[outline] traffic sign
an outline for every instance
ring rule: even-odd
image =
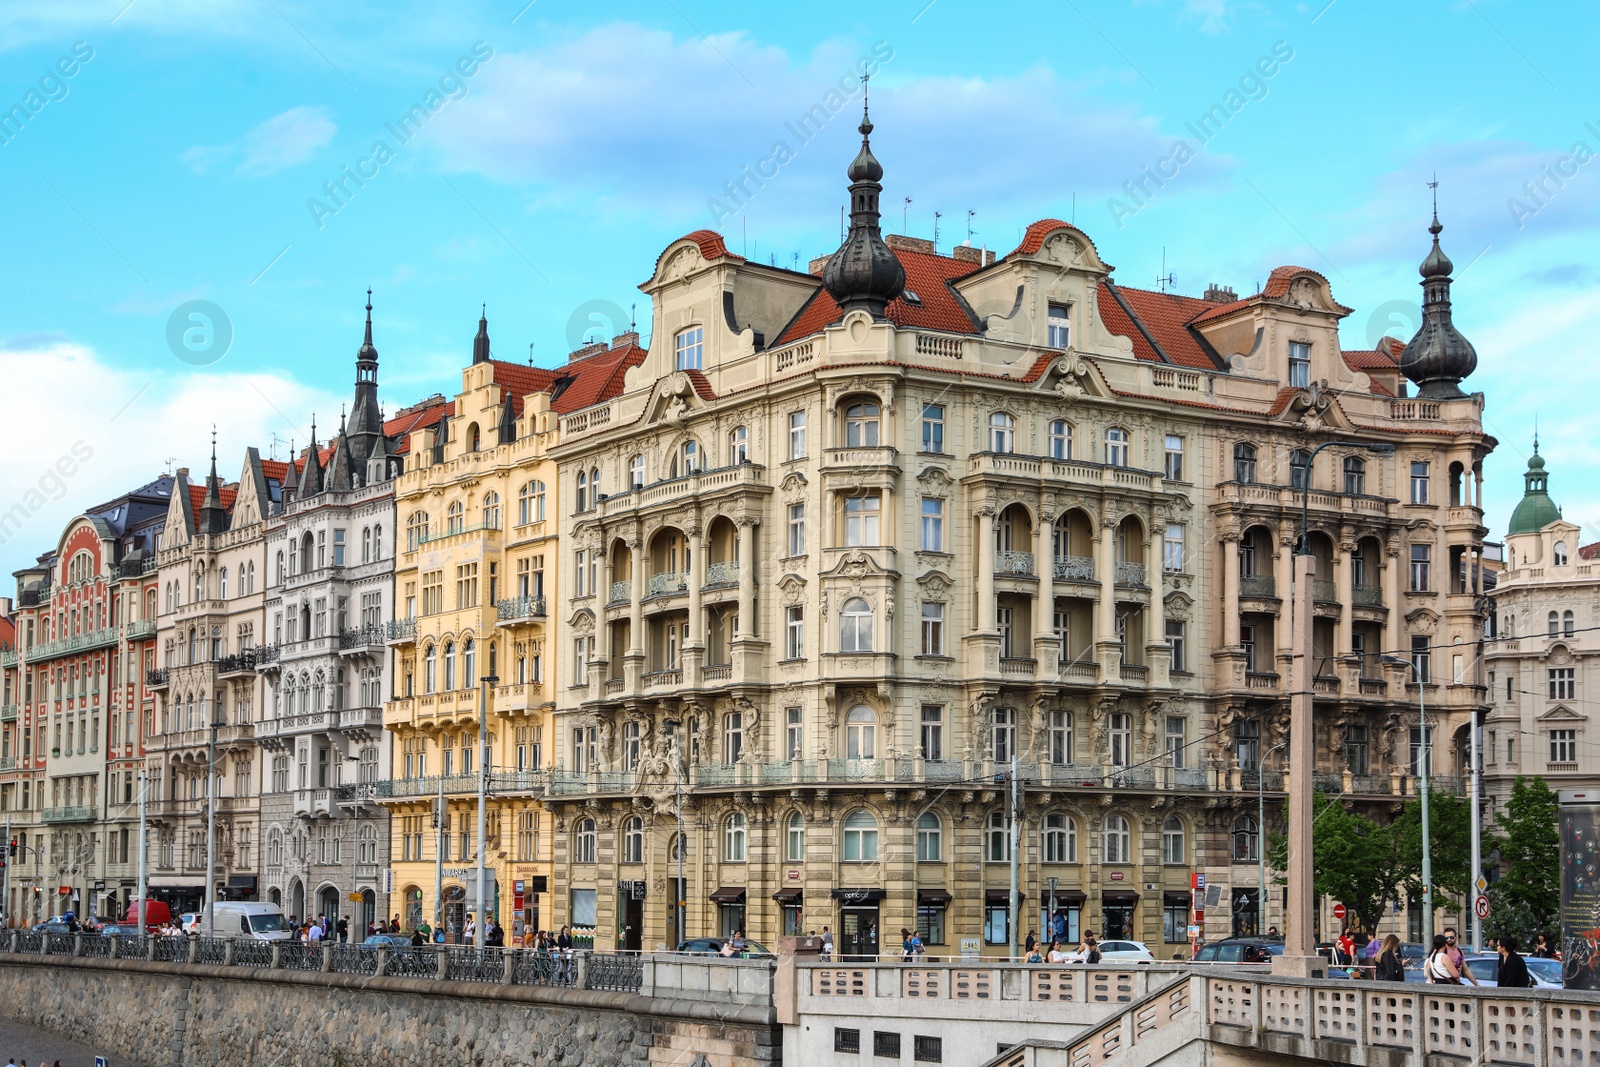
[[[1337,920],[1342,921],[1346,918],[1347,910],[1343,903],[1336,903],[1332,910],[1333,917]]]
[[[1480,895],[1484,893],[1487,888],[1488,884],[1485,878],[1480,875],[1475,882],[1475,888]]]
[[[1476,899],[1474,907],[1475,913],[1479,919],[1485,919],[1489,916],[1490,908],[1489,899],[1485,896],[1479,895]]]

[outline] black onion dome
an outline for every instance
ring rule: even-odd
[[[1417,396],[1425,398],[1452,398],[1466,396],[1459,383],[1475,370],[1477,362],[1476,350],[1452,323],[1450,297],[1452,262],[1439,246],[1439,235],[1443,228],[1435,215],[1428,231],[1433,235],[1432,249],[1419,267],[1424,293],[1422,325],[1403,351],[1399,363],[1400,371],[1418,387]]]
[[[851,205],[849,229],[844,242],[826,264],[822,275],[824,286],[846,312],[858,308],[866,310],[876,318],[883,318],[886,305],[904,291],[906,278],[903,267],[882,239],[879,223],[879,200],[883,168],[872,152],[869,136],[873,128],[864,105],[864,116],[859,128],[863,138],[860,151],[849,167]]]

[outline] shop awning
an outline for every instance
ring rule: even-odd
[[[886,890],[873,888],[833,888],[830,893],[831,897],[845,905],[873,903],[884,899],[887,895]]]
[[[785,888],[772,894],[772,899],[782,905],[795,905],[801,903],[803,896],[803,890],[796,888]]]
[[[1055,907],[1060,908],[1081,908],[1087,901],[1087,896],[1082,890],[1057,889],[1054,895]],[[1042,894],[1042,899],[1048,907],[1050,895],[1047,891]]]
[[[1008,889],[986,889],[985,894],[986,904],[993,906],[1008,906],[1010,894]],[[1017,899],[1019,903],[1027,897],[1019,888]]]
[[[1102,891],[1102,905],[1133,905],[1138,903],[1139,895],[1136,891],[1119,890],[1117,891]]]
[[[1163,900],[1164,904],[1174,906],[1189,906],[1193,897],[1189,891],[1163,891]]]
[[[947,907],[954,899],[951,893],[943,889],[918,889],[918,905],[930,907]]]
[[[226,885],[230,888],[256,890],[258,883],[257,876],[251,875],[229,875]]]
[[[744,903],[746,898],[746,890],[742,887],[720,887],[709,896],[714,903],[731,905]]]

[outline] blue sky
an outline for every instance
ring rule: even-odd
[[[1600,17],[1590,6],[1469,2],[1264,4],[1213,0],[981,5],[964,0],[754,6],[675,0],[599,5],[550,0],[431,4],[319,4],[289,0],[60,0],[0,9],[0,110],[34,107],[0,142],[6,254],[0,257],[0,350],[14,450],[0,477],[0,513],[21,501],[34,520],[0,546],[7,573],[50,546],[68,516],[173,464],[202,467],[213,422],[230,478],[245,445],[305,440],[313,412],[325,437],[350,389],[366,286],[372,285],[386,407],[455,387],[485,301],[497,357],[556,365],[585,335],[622,329],[662,246],[693,228],[719,225],[734,250],[791,265],[834,250],[857,107],[848,75],[873,56],[874,147],[885,165],[885,226],[929,238],[940,211],[940,247],[972,237],[1004,253],[1034,218],[1069,217],[1091,234],[1123,284],[1153,286],[1164,268],[1191,295],[1215,281],[1247,294],[1279,263],[1320,269],[1346,306],[1345,347],[1368,347],[1386,329],[1408,337],[1415,325],[1431,175],[1438,172],[1444,246],[1457,264],[1456,322],[1477,347],[1489,429],[1502,443],[1487,468],[1490,536],[1497,536],[1517,498],[1536,416],[1559,503],[1600,539],[1600,446],[1588,420],[1600,283],[1591,249],[1600,233],[1600,94],[1590,49]],[[224,355],[202,329],[187,361],[168,346],[169,321],[190,300],[219,306],[231,337]],[[1123,191],[1184,139],[1195,152],[1155,194],[1135,202]],[[773,155],[786,145],[778,172],[736,205],[725,186]],[[1202,144],[1189,126],[1234,92],[1227,124]],[[817,104],[840,112],[801,140],[791,125]],[[90,454],[62,484],[49,471],[79,441]]]

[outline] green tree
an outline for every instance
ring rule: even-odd
[[[1315,799],[1313,834],[1314,892],[1346,905],[1348,922],[1369,930],[1376,928],[1407,872],[1393,824],[1380,825],[1345,807],[1343,799],[1318,792]],[[1273,835],[1268,854],[1269,862],[1279,872],[1286,870],[1287,848],[1283,835]]]
[[[1502,833],[1492,840],[1492,846],[1499,848],[1501,867],[1499,878],[1488,890],[1492,908],[1484,929],[1492,936],[1512,935],[1530,940],[1534,932],[1553,932],[1559,916],[1560,894],[1560,848],[1557,794],[1539,777],[1518,777],[1497,823]]]
[[[1469,801],[1457,796],[1439,793],[1430,789],[1429,804],[1430,849],[1434,890],[1434,902],[1436,909],[1446,897],[1460,898],[1468,894],[1475,876],[1471,871],[1471,811]],[[1422,846],[1420,797],[1408,800],[1393,824],[1403,870],[1402,888],[1409,896],[1422,896]]]

